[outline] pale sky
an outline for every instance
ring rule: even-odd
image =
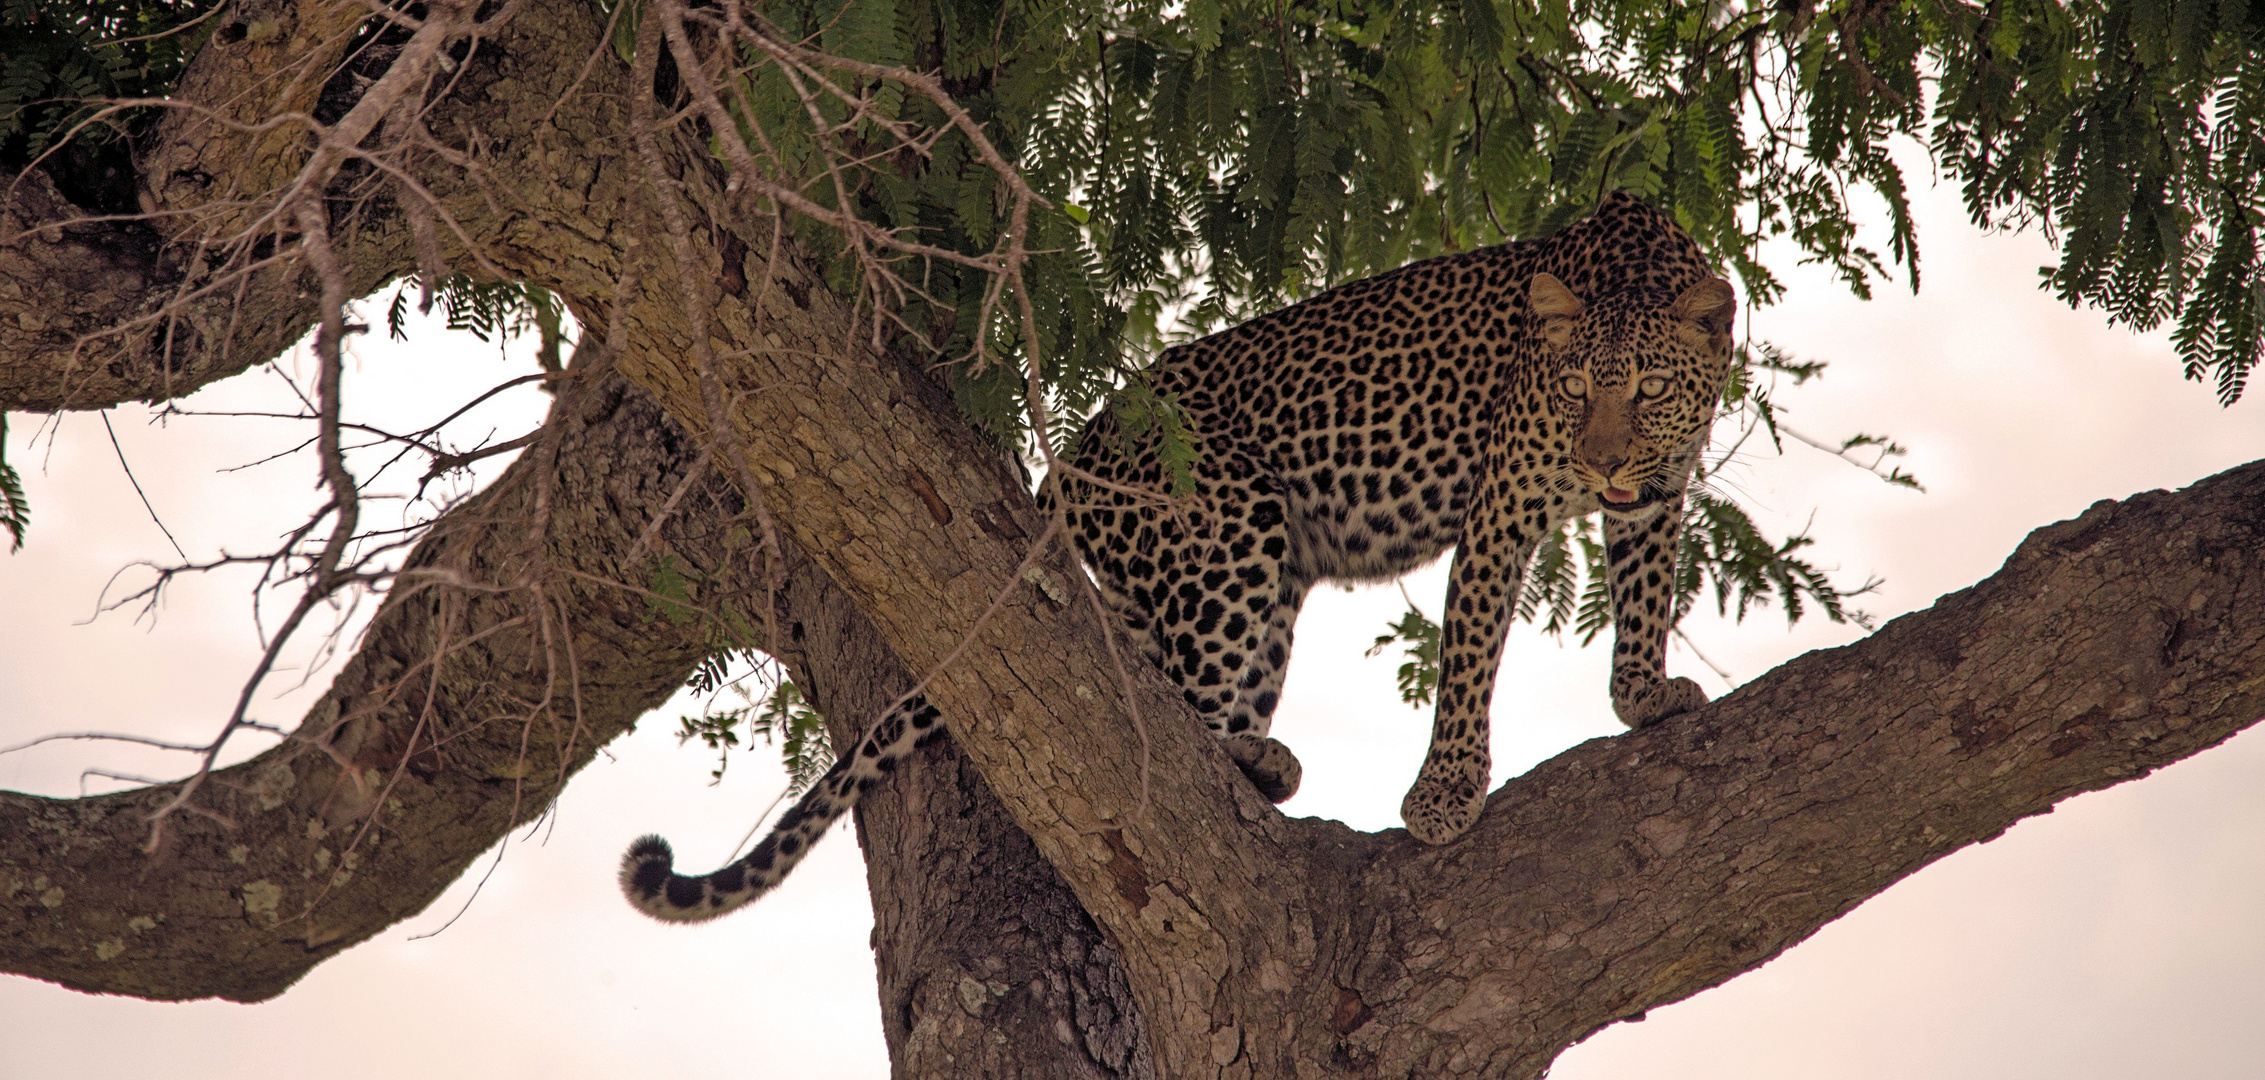
[[[617,855],[636,834],[661,831],[695,870],[721,860],[784,783],[771,752],[737,754],[724,784],[707,785],[711,756],[673,741],[680,702],[658,713],[575,780],[544,827],[512,840],[478,898],[447,931],[427,938],[470,900],[477,870],[425,913],[324,965],[274,1002],[158,1004],[83,994],[0,975],[0,1080],[39,1077],[580,1078],[694,1070],[716,1075],[881,1078],[887,1070],[867,938],[872,925],[855,838],[841,826],[776,894],[716,924],[665,927],[631,911],[612,884]],[[1755,973],[1574,1047],[1552,1074],[1564,1080],[1802,1080],[2212,1078],[2254,1075],[2265,1051],[2265,735],[2252,733],[2147,779],[2085,797],[1920,872]],[[1822,439],[1883,432],[1906,444],[1926,494],[1891,488],[1835,458],[1790,444],[1782,457],[1762,447],[1724,478],[1781,531],[1813,519],[1816,559],[1853,580],[1887,580],[1862,606],[1884,617],[1915,610],[1994,571],[2026,533],[2104,499],[2182,485],[2265,454],[2265,391],[2222,411],[2206,387],[2182,381],[2164,334],[2137,336],[2056,304],[2033,284],[2049,255],[2038,238],[1976,235],[1947,187],[1920,197],[1926,291],[1858,303],[1825,274],[1782,261],[1789,300],[1754,317],[1756,335],[1834,366],[1822,382],[1781,392],[1790,425]],[[0,563],[0,746],[62,730],[109,730],[194,740],[217,728],[255,651],[243,577],[181,583],[152,621],[118,613],[87,621],[113,573],[172,550],[132,493],[98,418],[79,414],[50,437],[32,417],[13,416],[7,456],[25,472],[34,518],[27,548]],[[1283,810],[1387,828],[1419,762],[1429,718],[1399,703],[1392,685],[1397,658],[1360,656],[1402,604],[1395,588],[1316,592],[1301,621],[1295,662],[1275,729],[1306,764],[1305,789]],[[303,457],[224,474],[306,437],[281,421],[176,418],[160,429],[128,407],[111,414],[125,453],[162,519],[192,556],[255,550],[313,503],[313,464]],[[1522,627],[1513,635],[1496,706],[1497,782],[1582,739],[1612,733],[1604,649],[1565,648]],[[423,329],[408,348],[363,340],[350,410],[413,427],[492,383],[533,369],[526,355]],[[1849,642],[1862,630],[1761,614],[1741,626],[1702,616],[1686,629],[1741,682],[1809,649]],[[86,767],[171,778],[185,766],[129,747],[66,743],[0,757],[0,788],[73,795]],[[208,410],[289,408],[280,379],[251,374],[184,402]],[[504,439],[523,431],[542,403],[532,392],[475,420]],[[294,722],[330,673],[292,694],[264,696],[256,716]],[[1445,573],[1433,566],[1406,584],[1435,616]],[[1686,651],[1669,662],[1719,695],[1726,685]]]

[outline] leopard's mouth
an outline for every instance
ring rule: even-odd
[[[1598,493],[1599,500],[1606,509],[1624,512],[1640,508],[1651,501],[1651,496],[1641,489],[1632,490],[1615,487],[1607,487]]]

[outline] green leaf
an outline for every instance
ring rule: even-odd
[[[674,554],[665,553],[652,558],[648,566],[647,592],[644,599],[648,609],[656,615],[679,625],[686,625],[698,619],[701,614],[691,595],[692,580]]]
[[[1442,673],[1440,654],[1442,629],[1411,603],[1399,621],[1390,625],[1387,633],[1377,637],[1366,655],[1375,658],[1387,647],[1397,643],[1402,644],[1405,661],[1397,671],[1397,684],[1402,699],[1412,707],[1423,707],[1434,702]]]
[[[7,429],[5,412],[0,412],[0,528],[5,528],[11,537],[10,554],[21,550],[29,525],[29,508],[19,473],[5,459]]]
[[[799,688],[791,681],[782,679],[760,705],[750,726],[751,734],[763,737],[767,744],[778,742],[789,777],[788,798],[798,798],[829,770],[836,759],[826,735],[823,717],[810,707]]]

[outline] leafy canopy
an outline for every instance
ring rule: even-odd
[[[1039,367],[1060,442],[1111,392],[1139,404],[1138,366],[1160,346],[1413,259],[1548,233],[1582,216],[1605,190],[1623,188],[1670,212],[1764,304],[1783,295],[1760,244],[1780,237],[1861,294],[1894,273],[1919,286],[1919,244],[1894,143],[1926,147],[1937,170],[1961,183],[1978,223],[2043,227],[2063,255],[2041,283],[2142,329],[2174,319],[2188,374],[2235,401],[2258,354],[2257,187],[2265,106],[2265,4],[2198,2],[1688,2],[1684,0],[1168,0],[1031,4],[1020,0],[773,0],[761,9],[785,31],[860,60],[941,72],[956,98],[1059,210],[1033,223],[1030,292],[1040,314]],[[880,134],[858,155],[852,212],[904,234],[970,254],[990,248],[1005,220],[996,180],[928,102],[874,78],[842,84],[877,114],[940,134],[928,155],[889,154]],[[1679,581],[1679,613],[1707,596],[1741,616],[1760,602],[1844,619],[1849,596],[1801,555],[1806,537],[1770,541],[1732,499],[1698,494]],[[928,291],[905,311],[941,358],[1021,353],[1012,326],[977,326],[986,274],[936,261],[919,269]],[[1546,544],[1530,575],[1522,615],[1590,637],[1606,623],[1601,571],[1582,524]],[[761,56],[746,55],[748,122],[790,145],[799,131],[809,171],[778,176],[834,208],[797,96]],[[1020,436],[1026,385],[1013,365],[959,367],[955,384],[969,416],[1007,439]],[[1787,366],[1764,344],[1725,397],[1733,421],[1777,439],[1772,375],[1814,376],[1822,364]],[[1867,191],[1887,208],[1885,236],[1861,236],[1851,202]],[[1395,631],[1420,664],[1425,641],[1414,612]],[[1886,438],[1858,434],[1837,448],[1901,452]],[[1899,468],[1882,478],[1917,487]]]
[[[785,30],[857,59],[937,71],[1042,192],[1065,205],[1033,247],[1061,249],[1032,289],[1046,309],[1048,377],[1068,393],[1086,388],[1089,367],[1156,344],[1174,328],[1190,334],[1416,258],[1549,232],[1583,215],[1605,189],[1624,188],[1671,212],[1765,304],[1783,291],[1757,255],[1759,240],[1783,236],[1861,293],[1898,266],[1916,287],[1920,252],[1892,142],[1901,136],[1929,148],[1936,169],[1960,183],[1977,222],[2044,227],[2063,256],[2043,282],[2071,304],[2090,303],[2141,329],[2174,319],[2190,376],[2213,378],[2224,401],[2236,399],[2258,352],[2257,183],[2265,148],[2265,4],[2235,0],[1716,2],[1677,0],[1315,0],[1028,3],[1017,0],[774,0],[761,9]],[[1001,225],[993,181],[948,134],[925,161],[902,156],[863,165],[860,214],[944,246],[979,252]],[[795,130],[799,105],[760,63],[749,76],[766,130]],[[931,106],[876,81],[867,87],[881,112],[941,129]],[[1858,236],[1850,195],[1862,189],[1884,201],[1890,226],[1879,241]],[[934,325],[968,332],[972,303],[936,309]]]
[[[1139,369],[1170,343],[1416,258],[1547,233],[1582,216],[1605,190],[1624,188],[1671,213],[1765,305],[1783,295],[1760,242],[1781,237],[1861,294],[1898,272],[1916,289],[1921,261],[1895,142],[1924,146],[1932,169],[1959,184],[1978,224],[2042,228],[2061,256],[2040,284],[2140,329],[2170,323],[2187,372],[2231,404],[2257,362],[2265,301],[2256,240],[2265,157],[2265,2],[2249,0],[1296,0],[770,0],[754,8],[792,38],[842,57],[933,73],[1050,205],[1030,222],[1027,294],[1036,315],[1039,382],[1056,430],[1028,432],[1023,337],[984,303],[991,275],[951,260],[899,257],[918,290],[889,300],[902,342],[942,359],[968,417],[1005,442],[1068,440],[1082,419],[1113,400],[1130,429],[1153,425],[1179,473],[1199,450],[1168,399],[1144,391]],[[752,50],[735,57],[735,121],[772,138],[771,180],[921,243],[975,255],[992,248],[1008,220],[1002,185],[934,102],[880,76],[837,74],[840,95],[808,105],[787,73]],[[0,0],[0,168],[21,168],[89,115],[88,100],[161,90],[199,40],[192,32],[150,37],[210,9],[209,0]],[[1805,538],[1769,541],[1734,502],[1710,492],[1696,498],[1680,586],[1685,611],[1706,594],[1741,615],[1761,602],[1842,619],[1848,595],[1799,556]],[[1576,522],[1538,556],[1520,612],[1549,628],[1593,635],[1603,624],[1593,528]],[[1724,403],[1746,434],[1780,435],[1768,390],[1778,377],[1816,374],[1763,346],[1751,350]],[[437,293],[484,330],[548,312],[536,290],[458,282]],[[797,234],[831,259],[837,288],[862,287],[850,244],[823,223],[797,221]],[[105,195],[98,155],[47,159],[70,189]],[[1887,208],[1885,236],[1861,236],[1851,202],[1868,191]],[[0,505],[19,536],[24,503],[0,463]],[[71,141],[114,146],[130,121],[122,116]],[[1423,622],[1412,613],[1393,633],[1422,651]],[[640,6],[631,0],[615,25],[633,34]]]

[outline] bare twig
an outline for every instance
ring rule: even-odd
[[[106,410],[101,415],[103,425],[122,469],[153,522],[165,536],[178,555],[185,561],[189,558],[170,530],[165,526],[133,472],[118,441]]]

